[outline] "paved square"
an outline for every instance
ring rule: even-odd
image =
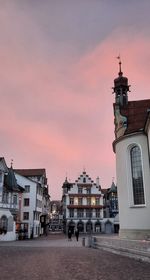
[[[24,280],[28,279],[37,280],[87,280],[91,279],[98,280],[150,280],[150,267],[149,263],[145,263],[134,260],[127,257],[120,256],[100,250],[82,247],[81,240],[77,243],[74,239],[71,243],[65,238],[60,237],[54,238],[49,237],[41,239],[29,241],[20,241],[5,243],[0,243],[0,280]]]

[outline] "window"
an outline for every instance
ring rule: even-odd
[[[91,218],[92,216],[92,209],[86,209],[86,216],[87,218]]]
[[[8,193],[4,191],[2,197],[2,202],[4,203],[8,203]]]
[[[145,204],[144,192],[143,181],[142,163],[141,160],[141,153],[140,148],[136,145],[132,147],[130,151],[131,161],[132,180],[133,188],[133,199],[134,205],[138,205]]]
[[[25,198],[24,201],[24,206],[29,206],[29,198]]]
[[[83,183],[86,183],[86,178],[84,176],[83,180]]]
[[[23,212],[23,220],[29,220],[29,212]]]
[[[72,197],[70,197],[70,204],[73,205],[74,203],[74,198]]]
[[[38,208],[42,208],[42,201],[38,199],[36,201],[36,205]]]
[[[78,198],[78,205],[82,205],[83,203],[82,202],[82,198]]]
[[[91,198],[89,196],[87,199],[87,205],[91,205]]]
[[[91,188],[87,188],[87,194],[91,194]]]
[[[37,194],[42,195],[42,188],[39,184],[37,187]]]
[[[78,187],[78,193],[81,194],[82,194],[82,189],[83,191],[82,187]]]
[[[96,218],[100,218],[100,209],[96,209]]]
[[[13,204],[17,205],[17,195],[13,195]]]
[[[96,197],[95,202],[96,205],[99,205],[99,199],[100,198]]]
[[[78,218],[82,218],[84,215],[84,209],[77,209],[77,216]]]
[[[74,209],[70,209],[70,218],[73,218],[74,216]]]
[[[28,193],[30,192],[30,185],[25,185],[25,192]]]

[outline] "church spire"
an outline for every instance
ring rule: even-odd
[[[119,61],[119,71],[118,76],[114,81],[114,85],[113,89],[115,94],[115,103],[121,106],[122,107],[126,105],[127,105],[128,101],[128,92],[130,92],[129,87],[131,86],[129,85],[128,84],[128,79],[125,77],[123,77],[122,67],[122,63],[121,61],[120,54],[117,58]]]

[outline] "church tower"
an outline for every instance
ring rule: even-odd
[[[115,94],[114,113],[115,135],[115,139],[112,146],[116,156],[116,171],[119,207],[119,218],[120,226],[119,235],[121,238],[138,239],[143,239],[150,240],[150,220],[149,216],[150,210],[150,164],[149,160],[150,156],[150,119],[149,115],[150,103],[150,99],[144,100],[128,101],[128,94],[129,90],[128,79],[124,77],[121,68],[121,62],[119,57],[119,72],[118,76],[114,81],[114,85],[113,89]]]
[[[122,65],[120,58],[121,57],[117,57],[119,58],[119,71],[118,76],[114,81],[114,85],[113,89],[115,94],[115,103],[120,106],[123,107],[127,105],[128,103],[128,92],[130,91],[129,89],[130,85],[128,85],[128,80],[127,78],[123,76],[123,73],[121,67],[121,63]]]

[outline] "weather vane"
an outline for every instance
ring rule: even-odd
[[[121,66],[122,62],[121,64],[121,59],[120,54],[116,57],[119,61],[119,74],[122,74]]]

